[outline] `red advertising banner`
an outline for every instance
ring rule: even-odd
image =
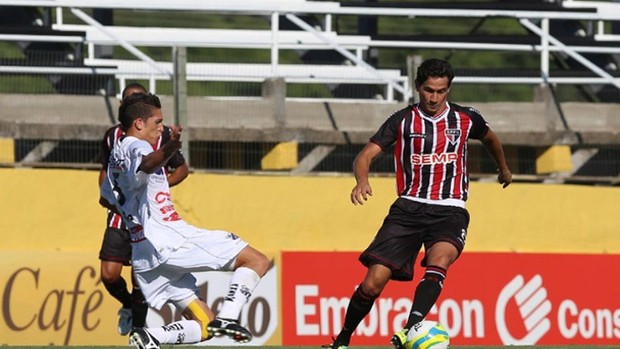
[[[427,317],[443,324],[450,334],[452,345],[563,345],[574,344],[607,345],[620,343],[620,283],[616,280],[620,272],[620,255],[542,254],[512,253],[479,253],[465,252],[449,271],[441,296]],[[328,344],[341,328],[348,303],[354,290],[364,277],[366,270],[357,260],[358,252],[282,252],[282,269],[283,345],[313,345]],[[352,339],[352,345],[388,345],[393,332],[401,329],[407,318],[414,290],[424,270],[417,264],[413,282],[391,281],[375,303],[372,310],[360,325]]]

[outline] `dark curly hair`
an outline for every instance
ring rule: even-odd
[[[419,86],[423,84],[429,77],[448,77],[448,86],[450,86],[452,81],[454,77],[454,72],[451,66],[447,61],[435,58],[430,59],[426,60],[418,67],[417,74],[415,80],[416,85]]]
[[[119,108],[119,120],[123,129],[128,130],[136,119],[140,118],[144,120],[148,119],[152,114],[154,109],[161,109],[161,104],[159,98],[154,94],[137,93],[126,97]]]
[[[121,95],[121,99],[125,99],[129,90],[139,90],[143,93],[146,93],[147,90],[146,89],[142,84],[135,82],[134,82],[125,86],[125,87],[122,91]]]

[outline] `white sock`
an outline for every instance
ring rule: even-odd
[[[246,304],[255,288],[260,280],[260,276],[252,269],[245,267],[238,267],[235,271],[231,279],[229,287],[229,291],[217,316],[219,318],[235,320],[239,319],[243,306]]]
[[[187,344],[200,342],[201,338],[201,326],[197,321],[189,320],[181,320],[161,327],[147,328],[148,332],[160,342],[160,344]]]

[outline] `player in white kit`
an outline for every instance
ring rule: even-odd
[[[242,308],[250,297],[252,292],[269,268],[270,262],[266,256],[232,233],[219,230],[209,230],[192,226],[180,218],[170,197],[170,191],[163,167],[169,158],[181,148],[180,134],[181,128],[171,126],[171,140],[155,152],[152,148],[159,138],[163,129],[163,119],[160,102],[157,96],[149,94],[136,94],[127,98],[119,110],[119,119],[127,134],[119,139],[110,156],[106,178],[101,187],[100,204],[119,213],[131,233],[132,249],[132,267],[148,304],[155,309],[160,309],[167,302],[173,303],[182,313],[185,319],[157,328],[135,328],[130,335],[130,344],[142,349],[159,348],[159,344],[184,344],[200,342],[215,336],[226,335],[241,343],[249,342],[253,335],[238,323]],[[227,296],[216,318],[203,300],[198,297],[198,289],[192,272],[209,270],[234,271]]]

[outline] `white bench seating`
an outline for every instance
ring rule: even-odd
[[[331,44],[307,31],[281,30],[276,33],[277,41],[273,37],[272,31],[267,29],[204,29],[149,27],[145,28],[121,26],[103,26],[104,30],[86,25],[53,25],[54,29],[64,31],[81,31],[85,33],[85,42],[90,45],[119,45],[117,37],[135,46],[146,46],[169,47],[179,46],[190,47],[202,47],[248,49],[271,49],[275,42],[279,49],[328,49],[332,48]],[[343,48],[356,51],[366,50],[371,40],[370,36],[352,35],[338,35],[335,31],[320,32],[325,38]]]
[[[393,88],[388,84],[390,80],[407,86],[407,76],[401,76],[400,70],[394,69],[382,69],[372,72],[361,67],[348,65],[277,64],[277,71],[273,71],[272,65],[267,63],[186,63],[186,77],[188,81],[262,82],[267,79],[281,77],[288,83],[359,84],[369,84],[386,85],[387,100],[393,100]],[[135,60],[96,59],[86,59],[84,64],[99,67],[115,67],[115,77],[120,81],[120,85],[124,87],[126,80],[170,80],[170,75],[164,72],[173,72],[173,64],[169,62],[156,62],[157,68],[146,62]]]

